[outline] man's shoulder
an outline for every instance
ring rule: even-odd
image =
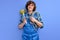
[[[38,12],[34,12],[34,16],[35,15],[37,16],[41,14]]]

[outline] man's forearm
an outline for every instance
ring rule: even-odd
[[[37,20],[35,20],[36,25],[39,27],[43,26],[42,25],[42,23]]]
[[[23,27],[25,24],[23,21],[20,25],[19,23],[19,28],[23,28]]]

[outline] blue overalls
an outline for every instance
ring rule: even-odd
[[[38,32],[38,28],[36,24],[31,22],[29,18],[31,16],[32,16],[36,19],[42,23],[43,23],[41,19],[40,14],[36,12],[35,12],[30,15],[27,13],[25,13],[25,17],[27,21],[28,22],[24,25],[23,30],[22,39],[25,40],[39,40],[39,36],[37,30]],[[20,22],[21,24],[21,19]],[[22,19],[22,16],[21,17]],[[43,26],[42,25],[42,27],[43,27]]]

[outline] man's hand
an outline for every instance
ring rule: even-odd
[[[27,22],[25,17],[23,20],[24,25],[26,22]]]
[[[44,25],[33,17],[30,17],[30,20],[34,23],[36,23],[38,27],[42,27],[40,26]]]
[[[23,28],[23,27],[27,21],[26,22],[26,18],[24,18],[22,23],[20,25],[19,23],[19,28]]]
[[[35,23],[34,22],[37,20],[33,17],[30,17],[31,22]]]

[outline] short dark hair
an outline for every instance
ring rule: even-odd
[[[34,4],[34,8],[33,11],[37,10],[36,9],[36,5],[35,2],[31,1],[29,1],[26,3],[26,7],[25,7],[28,12],[28,5],[33,4]]]

